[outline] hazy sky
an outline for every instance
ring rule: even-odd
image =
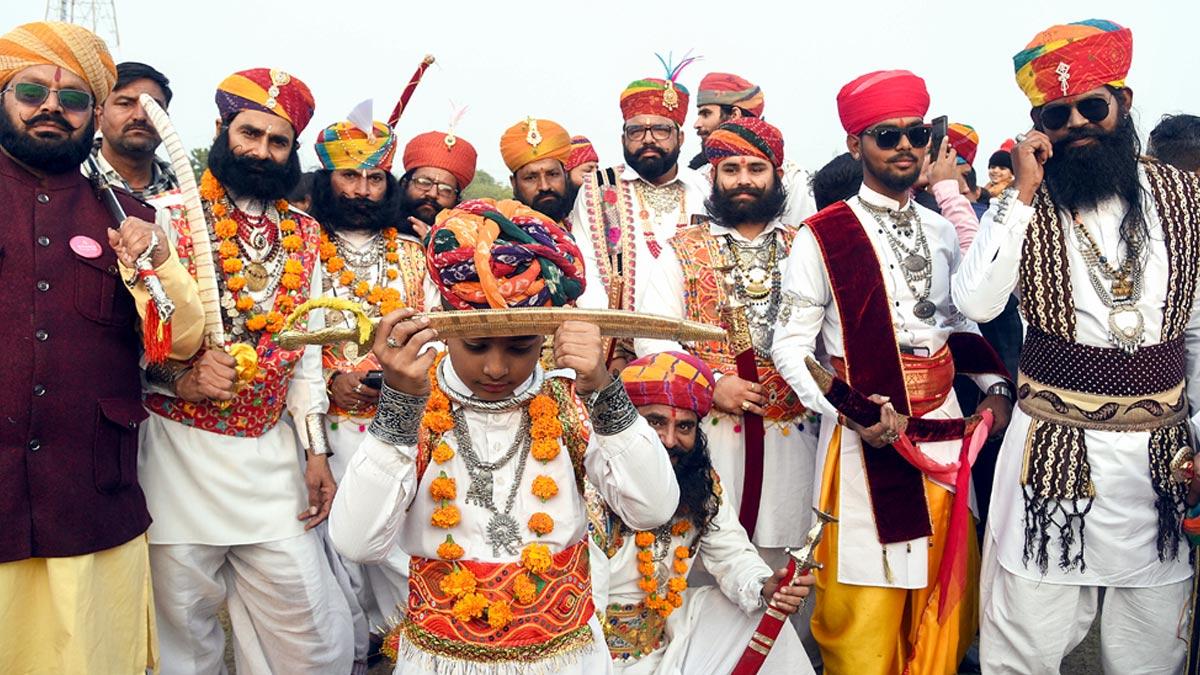
[[[713,2],[706,0],[672,3],[648,1],[545,2],[256,0],[161,1],[115,0],[121,40],[115,58],[148,62],[167,74],[176,93],[170,111],[188,146],[209,146],[212,137],[215,87],[229,72],[252,67],[280,67],[307,82],[317,100],[316,116],[301,137],[303,164],[316,165],[311,142],[318,129],[345,117],[356,102],[373,97],[376,119],[385,119],[423,54],[437,57],[398,126],[401,145],[417,133],[446,127],[453,103],[470,107],[457,130],[479,150],[479,166],[499,177],[507,175],[497,147],[502,130],[529,115],[552,119],[593,140],[604,164],[621,162],[619,93],[631,79],[663,75],[654,52],[703,55],[679,78],[691,91],[708,71],[734,72],[761,86],[766,96],[765,118],[783,129],[787,156],[814,170],[845,147],[836,111],[835,94],[846,81],[873,69],[908,68],[926,79],[932,98],[930,117],[940,114],[975,126],[982,140],[975,166],[985,171],[987,158],[1003,139],[1028,129],[1028,103],[1014,82],[1011,57],[1049,24],[1101,17],[1133,28],[1134,63],[1128,79],[1143,136],[1167,112],[1200,113],[1198,32],[1200,3],[1192,0],[937,2]],[[44,0],[5,0],[0,7],[0,31],[45,16]],[[693,105],[688,116],[684,158],[697,151]]]

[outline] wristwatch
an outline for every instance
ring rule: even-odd
[[[1012,386],[1008,381],[1000,381],[988,387],[985,393],[989,396],[996,395],[1005,397],[1011,403],[1016,403],[1016,396]]]

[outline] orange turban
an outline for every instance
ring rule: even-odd
[[[515,174],[520,168],[534,161],[548,158],[556,159],[565,164],[571,153],[571,137],[565,129],[553,121],[542,119],[528,118],[506,129],[500,140],[500,151],[504,161],[511,172]]]
[[[81,77],[87,82],[96,102],[101,102],[109,95],[116,80],[116,66],[103,40],[85,28],[64,22],[48,21],[30,23],[19,26],[0,38],[0,87],[6,85],[17,72],[36,65],[56,65]]]
[[[416,136],[406,146],[403,155],[403,165],[406,172],[421,167],[431,167],[443,169],[452,174],[458,183],[458,190],[463,190],[472,182],[475,173],[477,154],[473,146],[464,139],[457,137],[452,133],[431,131]]]

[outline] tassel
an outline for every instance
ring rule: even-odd
[[[894,575],[888,560],[887,550],[886,547],[881,549],[882,553],[882,561],[885,578],[888,584],[894,584]]]
[[[143,348],[148,363],[158,365],[165,363],[169,358],[172,342],[172,327],[169,315],[164,321],[157,302],[152,293],[147,304],[145,318],[143,324]],[[145,283],[148,276],[156,276],[153,271],[139,271],[138,275]]]

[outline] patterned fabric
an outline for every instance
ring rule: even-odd
[[[688,90],[683,86],[668,79],[649,78],[632,81],[620,95],[620,105],[624,121],[639,115],[653,115],[665,117],[682,126],[686,118],[689,96]]]
[[[947,135],[952,146],[961,158],[965,160],[967,164],[973,164],[977,153],[979,142],[979,136],[975,129],[967,124],[959,123],[953,123],[948,126]]]
[[[514,200],[497,201],[485,198],[468,201],[439,214],[427,238],[427,262],[430,275],[448,303],[458,309],[564,306],[579,297],[584,290],[584,270],[580,251],[567,232],[541,214]]]
[[[305,349],[285,350],[279,347],[270,333],[263,332],[254,345],[258,356],[258,371],[253,381],[241,387],[230,404],[224,407],[208,400],[198,403],[156,393],[144,394],[144,403],[151,412],[188,426],[219,434],[238,437],[260,437],[278,423],[286,404],[286,397],[293,372]],[[296,303],[306,302],[320,239],[320,227],[314,219],[294,211],[291,216],[298,226],[297,233],[305,241],[299,255],[303,266]],[[180,261],[195,275],[191,242],[185,221],[176,224],[180,235],[176,247]]]
[[[761,117],[765,106],[764,95],[758,86],[734,74],[714,72],[704,76],[699,84],[697,98],[697,106],[712,105],[726,105],[735,106],[755,117]]]
[[[608,649],[613,660],[624,664],[641,658],[657,650],[662,646],[667,620],[657,611],[647,608],[644,601],[634,604],[610,604],[606,609],[602,626]]]
[[[1150,431],[1148,461],[1160,524],[1157,540],[1159,559],[1177,558],[1186,486],[1171,481],[1169,465],[1176,449],[1188,442],[1187,420],[1168,413],[1175,404],[1167,392],[1183,385],[1179,354],[1197,284],[1198,271],[1194,262],[1200,254],[1200,196],[1190,175],[1150,159],[1141,162],[1163,230],[1168,259],[1167,291],[1160,344],[1142,349],[1132,358],[1118,349],[1075,346],[1075,314],[1064,230],[1058,212],[1044,186],[1034,197],[1034,216],[1027,229],[1021,256],[1020,285],[1021,314],[1028,321],[1027,348],[1022,350],[1018,379],[1019,405],[1033,420],[1026,443],[1022,487],[1025,499],[1025,564],[1033,560],[1043,572],[1048,568],[1048,540],[1057,534],[1061,554],[1058,563],[1063,570],[1084,569],[1084,520],[1096,491],[1091,482],[1084,429],[1101,429],[1122,405],[1150,416],[1161,406],[1160,422],[1141,425]]]
[[[150,183],[143,189],[139,190],[132,189],[125,180],[105,159],[101,151],[102,139],[98,136],[94,141],[91,157],[95,159],[100,171],[99,176],[89,173],[86,162],[81,168],[85,176],[92,180],[98,180],[102,185],[124,189],[140,199],[145,200],[178,189],[178,182],[170,163],[156,155],[152,158]]]
[[[1133,43],[1131,30],[1106,20],[1092,19],[1063,25],[1055,25],[1041,32],[1020,52],[1013,57],[1014,68],[1018,85],[1035,108],[1056,100],[1088,91],[1104,85],[1123,87],[1131,64]]]
[[[450,132],[431,131],[416,136],[406,145],[403,155],[403,165],[406,172],[422,167],[432,167],[446,170],[455,177],[460,191],[465,189],[472,181],[476,170],[477,154],[475,148],[468,142]]]
[[[565,164],[566,171],[570,171],[579,166],[587,162],[599,162],[598,156],[593,147],[589,139],[583,136],[575,136],[571,138],[571,152]]]
[[[730,120],[722,124],[705,139],[703,147],[706,158],[715,167],[724,159],[730,157],[749,156],[758,157],[768,160],[778,169],[784,161],[784,142],[780,131],[775,127],[757,118],[745,117]]]
[[[661,404],[680,409],[693,411],[702,419],[711,410],[715,380],[711,368],[700,359],[690,354],[671,351],[643,356],[628,364],[621,372],[620,377],[631,401],[638,407],[655,404]]]
[[[930,99],[923,79],[906,70],[890,70],[867,73],[853,80],[842,87],[837,96],[838,113],[843,127],[848,134],[857,135],[874,125],[886,119],[909,117],[923,118],[928,111]]]
[[[29,67],[48,64],[61,67],[85,79],[97,103],[103,101],[111,91],[116,81],[116,67],[107,47],[101,38],[81,26],[57,21],[26,23],[0,37],[0,88],[5,87],[16,73]]]
[[[556,159],[565,164],[572,152],[572,142],[569,134],[561,125],[549,120],[528,118],[508,128],[500,138],[500,152],[506,165],[514,174],[522,167],[534,161],[544,159]]]
[[[318,135],[314,145],[315,152],[323,168],[328,170],[343,169],[365,170],[378,168],[390,172],[397,145],[396,137],[392,129],[382,122],[374,121],[370,135],[351,121],[341,121],[323,129]]]
[[[289,122],[298,137],[311,119],[315,108],[315,101],[311,92],[305,83],[285,72],[277,69],[255,68],[234,73],[223,80],[218,86],[215,97],[216,103],[222,119],[228,120],[237,113],[246,110],[254,110],[274,114]]]

